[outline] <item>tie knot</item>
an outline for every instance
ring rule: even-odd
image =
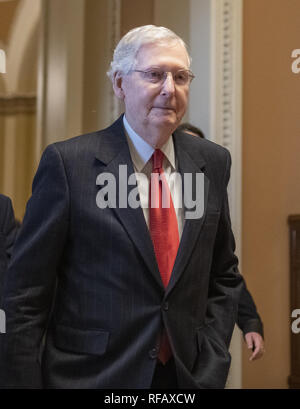
[[[157,169],[161,169],[162,167],[164,155],[162,151],[156,148],[153,154],[153,170]]]

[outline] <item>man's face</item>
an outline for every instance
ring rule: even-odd
[[[122,77],[119,81],[123,99],[125,104],[125,112],[127,120],[133,129],[150,144],[155,147],[159,147],[165,143],[167,139],[178,126],[187,108],[189,89],[189,83],[184,85],[179,85],[175,84],[172,75],[168,74],[165,80],[160,83],[152,83],[146,80],[141,72],[132,72]],[[182,45],[175,42],[168,44],[149,44],[142,46],[137,55],[137,61],[134,69],[145,71],[152,68],[156,68],[174,73],[182,69],[188,69],[188,59],[186,51]]]

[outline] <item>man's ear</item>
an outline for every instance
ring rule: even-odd
[[[119,99],[124,100],[125,96],[123,89],[123,78],[120,72],[116,72],[118,73],[115,73],[113,81],[113,89],[115,94]]]

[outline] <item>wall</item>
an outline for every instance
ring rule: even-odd
[[[300,27],[299,23],[300,7],[300,0],[244,0],[243,111],[243,220],[242,252],[243,269],[249,288],[254,296],[265,326],[266,352],[264,359],[252,363],[248,362],[249,353],[244,350],[243,365],[243,388],[286,388],[290,368],[289,359],[290,348],[289,341],[290,334],[289,279],[289,250],[287,218],[289,214],[300,214],[300,172],[299,167],[300,137],[300,119],[299,115],[300,97],[300,74],[296,75],[291,72],[291,53],[293,49],[300,48]]]
[[[34,156],[36,132],[36,89],[38,40],[39,36],[38,25],[40,13],[40,0],[17,0],[0,3],[0,43],[5,45],[7,57],[7,72],[1,76],[2,85],[0,99],[0,192],[10,196],[13,202],[16,216],[20,221],[23,217],[26,203],[31,193],[31,186],[36,164]]]
[[[5,2],[1,2],[0,9],[1,10],[0,15],[0,37],[2,41],[6,44],[8,43],[11,29],[11,22],[13,19],[15,15],[15,13],[20,3],[20,0],[15,0],[13,1]]]
[[[125,34],[131,29],[135,27],[144,25],[149,24],[153,24],[154,14],[154,0],[142,0],[144,1],[136,0],[121,0],[121,38]]]
[[[84,61],[83,88],[83,117],[82,132],[89,132],[106,127],[111,123],[111,105],[108,100],[107,96],[111,91],[111,83],[106,75],[111,59],[111,50],[112,46],[109,44],[110,35],[109,26],[111,23],[107,17],[109,14],[109,0],[90,0],[85,3]],[[101,19],[101,24],[98,23]]]
[[[212,71],[211,62],[211,48],[212,44],[211,33],[211,11],[212,2],[209,0],[190,0],[190,19],[189,28],[190,32],[189,37],[189,45],[192,58],[192,70],[196,76],[192,84],[190,91],[189,114],[189,122],[200,128],[204,133],[206,138],[214,140],[215,136],[210,128],[211,108],[211,75]]]

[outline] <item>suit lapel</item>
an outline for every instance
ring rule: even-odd
[[[110,127],[100,133],[99,148],[95,157],[105,165],[103,171],[113,175],[115,178],[117,187],[116,192],[116,206],[113,210],[130,237],[157,283],[163,291],[163,286],[158,268],[150,235],[144,216],[141,206],[135,209],[129,206],[122,208],[119,207],[119,199],[120,165],[125,166],[122,171],[127,170],[127,178],[126,183],[128,190],[127,198],[133,189],[137,189],[137,185],[128,186],[127,181],[129,176],[134,174],[134,170],[123,126],[122,116]]]
[[[209,186],[209,181],[206,175],[204,173],[204,214],[199,219],[185,219],[184,227],[176,259],[170,281],[166,291],[169,293],[175,286],[184,270],[186,265],[190,259],[194,247],[202,227],[205,216],[207,205]],[[195,192],[196,186],[196,173],[203,173],[205,166],[205,160],[201,157],[197,158],[197,162],[189,153],[189,149],[185,143],[184,135],[179,135],[175,133],[174,138],[175,151],[180,173],[183,181],[184,181],[184,174],[192,174],[192,191]],[[185,208],[185,213],[189,209]]]

